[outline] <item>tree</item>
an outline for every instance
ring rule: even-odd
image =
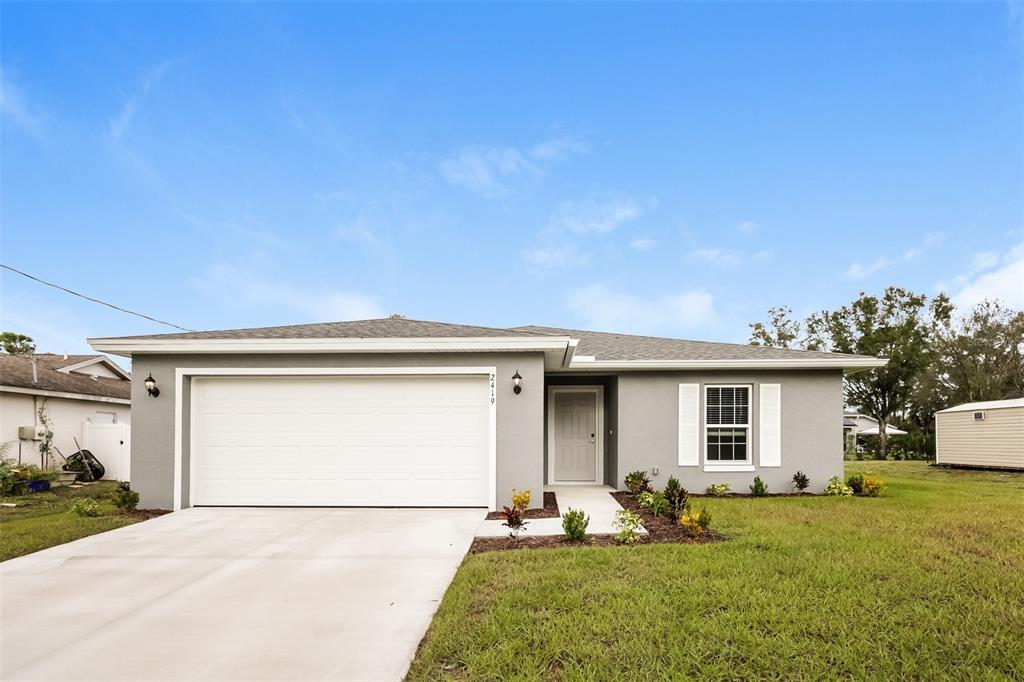
[[[0,343],[4,352],[13,355],[32,355],[35,351],[35,345],[32,338],[25,335],[13,332],[5,331],[0,334]]]
[[[887,444],[886,427],[894,415],[907,413],[919,377],[932,363],[929,320],[926,314],[926,297],[897,287],[889,287],[880,298],[862,292],[857,300],[834,311],[822,311],[811,316],[806,320],[807,348],[888,358],[886,367],[851,374],[844,376],[844,388],[848,404],[856,405],[879,423],[880,458],[885,458]]]
[[[767,325],[760,322],[750,324],[751,333],[750,340],[750,345],[769,346],[783,348],[790,348],[797,341],[801,331],[801,323],[790,319],[793,310],[787,306],[771,307],[768,312],[769,318]]]

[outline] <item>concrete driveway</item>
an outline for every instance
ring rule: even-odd
[[[395,680],[404,676],[416,648],[484,516],[484,510],[394,509],[206,509],[190,509],[74,542],[0,564],[0,590],[2,594],[0,669],[3,679],[90,680]]]

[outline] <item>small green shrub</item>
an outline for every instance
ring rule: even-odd
[[[872,497],[876,497],[880,495],[884,488],[884,481],[869,471],[865,473],[858,473],[850,476],[847,481],[847,485],[852,489],[853,494]]]
[[[706,488],[706,494],[717,497],[721,497],[727,495],[731,489],[729,484],[725,483],[720,483],[716,484],[712,484]]]
[[[622,544],[632,544],[638,541],[640,538],[639,530],[642,526],[642,519],[638,514],[629,510],[621,509],[616,512],[613,524],[617,531],[615,537],[616,541]]]
[[[684,488],[676,477],[672,476],[668,480],[664,492],[664,496],[668,504],[668,508],[677,519],[685,512],[688,506],[688,491]]]
[[[7,496],[13,493],[20,480],[15,474],[9,460],[4,459],[0,461],[0,495]]]
[[[131,489],[129,481],[119,482],[111,496],[111,500],[118,509],[125,511],[132,511],[136,509],[139,501],[139,494]]]
[[[853,496],[853,489],[842,481],[838,476],[833,476],[829,481],[823,492],[824,495],[829,496]]]
[[[678,522],[688,533],[694,536],[698,536],[709,528],[711,520],[711,515],[706,509],[702,509],[698,514],[691,511],[687,511],[680,516]]]
[[[664,516],[670,511],[670,503],[662,492],[657,491],[649,495],[651,495],[649,507],[653,515],[659,517]]]
[[[579,541],[584,539],[589,522],[589,517],[581,510],[569,508],[562,516],[562,526],[567,540],[572,541]]]
[[[93,498],[82,498],[77,500],[69,509],[69,513],[73,513],[79,516],[86,517],[98,517],[100,514],[100,505]]]
[[[768,489],[766,485],[759,476],[756,476],[753,483],[749,488],[753,497],[762,497],[767,495]]]
[[[711,519],[712,518],[710,512],[707,511],[706,508],[702,508],[698,515],[697,520],[698,524],[702,530],[706,530],[710,527]]]
[[[636,496],[643,492],[653,492],[650,481],[645,471],[641,470],[637,470],[626,475],[625,480],[626,488]]]
[[[655,493],[646,491],[640,493],[636,496],[637,504],[642,508],[650,508],[654,494]]]
[[[797,471],[794,475],[792,480],[795,488],[802,493],[810,486],[810,479],[801,471]]]

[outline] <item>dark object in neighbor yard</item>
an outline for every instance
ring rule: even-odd
[[[88,450],[84,450],[80,450],[67,457],[63,469],[67,471],[71,471],[77,474],[77,480],[89,482],[101,479],[105,472],[105,468],[99,460]]]
[[[50,489],[51,485],[50,480],[30,480],[26,482],[28,492],[33,493],[46,491]]]

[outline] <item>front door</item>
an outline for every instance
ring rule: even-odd
[[[552,440],[553,472],[553,483],[598,482],[598,465],[597,454],[598,426],[597,422],[598,392],[594,390],[584,390],[560,391],[556,390],[552,395],[553,409],[553,436]]]

